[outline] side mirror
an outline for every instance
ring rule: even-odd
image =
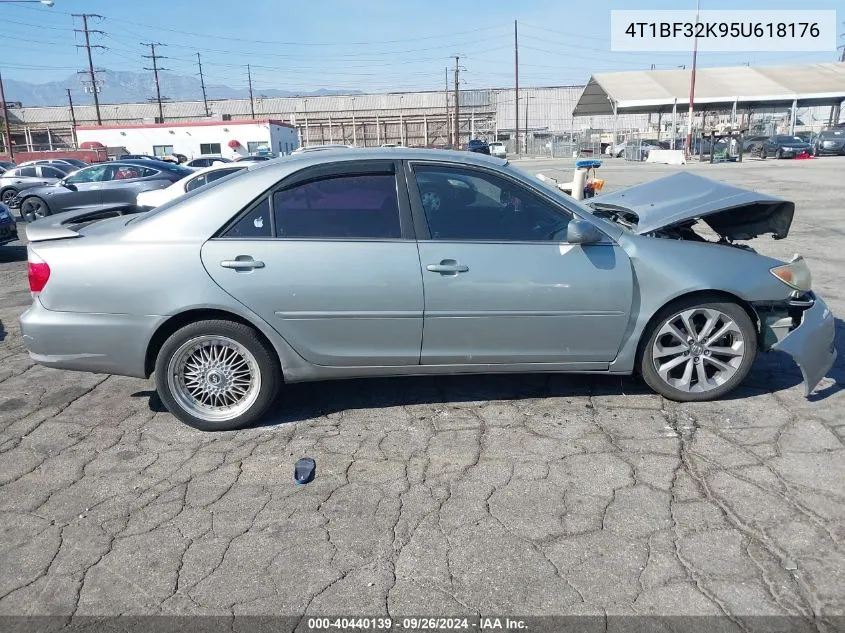
[[[603,234],[591,223],[583,219],[573,219],[568,223],[566,241],[571,244],[591,244],[596,243],[602,240]]]

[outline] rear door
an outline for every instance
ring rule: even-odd
[[[207,271],[221,287],[272,325],[303,358],[316,365],[345,366],[418,365],[422,335],[423,293],[419,259],[404,180],[396,175],[399,169],[393,160],[336,163],[307,168],[283,180],[278,187],[261,197],[203,247],[201,256]]]

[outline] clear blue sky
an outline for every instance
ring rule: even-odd
[[[0,69],[6,77],[37,83],[64,79],[87,64],[84,52],[75,47],[83,39],[72,30],[82,25],[70,13],[96,13],[105,17],[89,25],[105,32],[92,41],[108,48],[95,53],[95,65],[104,69],[141,71],[148,62],[140,42],[158,41],[168,45],[161,49],[166,67],[179,74],[196,75],[196,52],[201,52],[207,83],[246,86],[245,64],[251,63],[257,93],[266,88],[309,90],[321,88],[379,90],[443,89],[445,82],[444,69],[453,65],[452,55],[461,54],[463,88],[513,85],[513,19],[520,22],[520,76],[522,85],[561,85],[586,82],[592,72],[673,67],[690,63],[690,53],[613,53],[609,48],[610,9],[694,9],[694,0],[612,0],[585,2],[542,0],[489,0],[311,1],[257,0],[57,0],[53,9],[34,4],[0,4],[0,21],[4,30]],[[807,63],[835,60],[836,53],[710,53],[698,56],[700,65]],[[845,20],[842,0],[702,0],[702,9],[760,8],[761,19],[769,9],[839,9],[838,21]]]

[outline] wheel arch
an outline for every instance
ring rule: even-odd
[[[709,301],[725,301],[737,304],[746,312],[754,325],[756,330],[759,334],[760,322],[759,316],[750,302],[733,293],[721,290],[696,290],[679,295],[669,300],[659,307],[651,316],[640,334],[635,359],[635,367],[639,367],[644,347],[650,336],[652,331],[660,316],[666,309],[676,304],[692,299],[696,299],[702,302]]]
[[[197,308],[185,311],[172,316],[159,325],[147,344],[144,363],[144,373],[146,378],[150,377],[154,371],[157,357],[165,341],[175,332],[185,326],[195,322],[212,319],[226,320],[242,324],[254,330],[261,341],[273,355],[284,378],[284,367],[277,349],[261,329],[248,319],[231,311],[217,308]]]

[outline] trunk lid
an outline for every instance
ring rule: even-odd
[[[113,210],[100,210],[70,211],[46,217],[26,225],[25,233],[28,242],[40,242],[81,237],[88,234],[102,234],[115,231],[125,226],[126,220],[123,216],[135,214],[122,208]]]
[[[641,235],[701,220],[722,237],[729,240],[748,240],[763,234],[772,234],[775,239],[784,239],[788,234],[794,214],[794,203],[772,196],[686,172],[678,172],[662,178],[590,199],[585,203],[597,209],[616,209],[624,213],[633,224],[632,231]]]

